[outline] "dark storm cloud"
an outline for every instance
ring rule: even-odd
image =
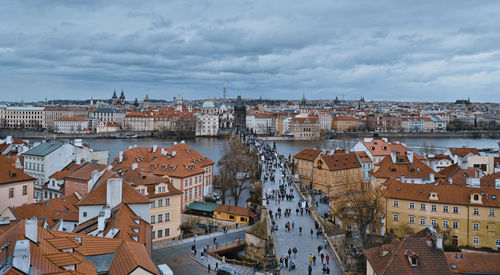
[[[50,0],[21,1],[8,0],[0,2],[0,90],[3,100],[36,100],[46,98],[70,98],[108,97],[113,88],[124,88],[128,98],[143,98],[146,92],[153,98],[169,98],[181,94],[187,98],[220,96],[224,81],[228,82],[230,96],[241,94],[247,97],[298,98],[304,93],[311,98],[331,98],[345,94],[347,98],[418,100],[449,100],[469,96],[474,100],[498,101],[500,74],[500,26],[497,22],[500,5],[498,1],[442,1],[246,1],[143,1],[74,1]]]

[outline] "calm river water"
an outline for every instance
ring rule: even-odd
[[[485,139],[457,138],[444,139],[440,138],[428,138],[424,139],[420,138],[407,138],[398,140],[404,143],[412,150],[421,154],[424,147],[433,147],[437,151],[443,150],[448,147],[461,147],[463,146],[481,148],[493,148],[498,151],[498,139]],[[132,140],[122,139],[85,139],[84,143],[88,144],[95,150],[108,150],[111,158],[118,156],[119,151],[127,150],[129,146],[135,145],[140,146],[151,146],[154,144],[161,146],[171,146],[175,140],[171,140],[151,138],[137,139]],[[327,140],[323,142],[313,141],[276,141],[277,150],[286,156],[296,154],[304,148],[311,147],[333,149],[346,147],[350,148],[359,140],[354,139],[350,140]],[[225,141],[225,139],[211,138],[197,138],[193,140],[187,140],[186,143],[216,162],[221,158]],[[268,143],[272,144],[272,140]]]

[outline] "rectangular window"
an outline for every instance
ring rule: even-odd
[[[165,237],[171,236],[170,235],[170,229],[168,228],[166,229],[165,230]]]
[[[431,219],[431,225],[435,227],[437,226],[437,220],[435,219]]]
[[[478,231],[479,229],[479,223],[473,223],[473,230],[474,230]]]
[[[448,213],[448,206],[444,205],[446,206],[443,206],[443,211],[444,213]]]
[[[420,225],[425,225],[426,223],[425,218],[420,218]]]
[[[157,201],[153,200],[151,202],[151,208],[155,208],[156,206],[156,202]]]
[[[409,219],[409,223],[414,224],[415,222],[415,218],[412,216],[410,216]]]
[[[415,206],[413,202],[410,202],[409,204],[409,208],[412,209],[416,208],[413,206]]]
[[[158,230],[158,238],[162,238],[163,237],[163,233],[162,235],[163,231],[162,230]]]
[[[500,239],[496,239],[496,246],[499,247],[500,247]]]
[[[165,213],[165,220],[166,222],[170,221],[170,213]]]
[[[474,208],[473,211],[473,215],[479,215],[479,209],[478,208]]]
[[[27,186],[25,186],[27,185],[23,186],[23,192],[22,190],[23,194],[23,195],[27,195]]]
[[[453,229],[458,229],[458,221],[453,221],[452,224]]]
[[[163,215],[162,214],[158,214],[158,223],[164,222],[163,221]]]
[[[151,218],[151,224],[155,224],[155,220],[156,216],[154,215],[152,215]]]
[[[426,209],[426,205],[424,204],[420,204],[420,210],[421,210],[425,211]]]
[[[434,212],[438,211],[437,210],[437,206],[436,205],[432,205],[431,207],[431,211]]]
[[[165,200],[165,204],[166,206],[170,206],[170,198],[168,198]]]
[[[394,200],[393,203],[393,207],[399,207],[399,201],[398,200]]]
[[[152,239],[155,239],[155,231],[152,231]]]
[[[495,216],[495,210],[494,209],[490,209],[489,212],[489,216],[493,216],[491,217]]]
[[[458,214],[459,213],[459,209],[458,206],[453,206],[453,212],[454,214]]]
[[[397,221],[395,222],[399,221],[399,215],[397,214],[393,214],[393,221]]]
[[[81,186],[81,190],[85,190],[85,185],[83,183]]]
[[[13,198],[14,196],[14,188],[10,187],[12,188],[9,188],[9,198]]]
[[[75,189],[78,189],[78,184],[76,182],[74,185]]]
[[[160,199],[158,201],[158,207],[163,207],[163,201],[164,200]]]
[[[478,237],[474,237],[473,239],[473,243],[474,245],[478,245],[479,243],[479,238]]]
[[[442,223],[442,227],[444,228],[448,228],[449,225],[447,220],[443,220]]]

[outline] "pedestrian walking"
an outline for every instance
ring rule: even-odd
[[[309,262],[311,265],[313,260],[313,256],[311,253],[309,256]]]
[[[299,227],[299,234],[301,237],[302,231],[302,227]]]
[[[326,257],[325,257],[327,265],[329,265],[330,256],[327,254],[326,253]]]
[[[209,274],[211,270],[211,266],[209,262],[207,268],[208,268],[208,272]]]
[[[215,265],[215,271],[218,271],[218,262],[216,262]]]
[[[293,250],[294,256],[295,259],[296,257],[296,255],[298,251],[296,247],[294,245],[292,252]]]
[[[319,244],[317,248],[318,254],[321,252],[322,248],[321,244],[320,246]]]
[[[216,241],[216,237],[213,238],[213,242],[215,245]]]
[[[311,238],[313,238],[313,232],[314,234],[312,227],[310,231]]]
[[[324,255],[322,252],[320,256],[321,260],[322,265],[323,264],[324,256]]]
[[[288,256],[285,256],[285,267],[288,268],[288,262],[289,260]]]
[[[312,264],[309,264],[308,269],[308,275],[312,275],[312,271],[313,269],[311,265]]]
[[[313,259],[313,265],[315,265],[316,261],[316,257],[314,254]]]
[[[284,260],[282,254],[280,257],[280,267],[283,267],[283,264]]]

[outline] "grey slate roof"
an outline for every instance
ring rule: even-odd
[[[99,108],[92,112],[95,113],[125,113],[125,111],[124,110],[120,110],[113,108]]]
[[[64,143],[57,141],[49,140],[31,149],[24,153],[22,154],[24,155],[37,156],[42,157],[47,156],[47,155],[61,147]]]

